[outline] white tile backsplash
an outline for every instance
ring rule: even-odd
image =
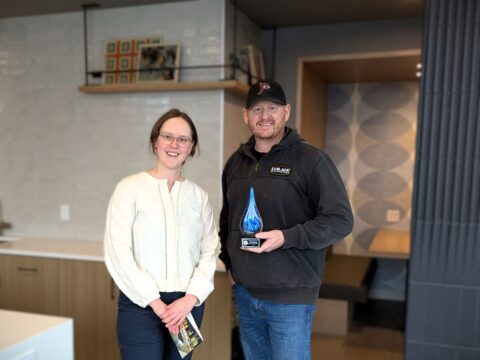
[[[177,107],[189,114],[197,125],[200,139],[200,155],[185,165],[185,174],[208,191],[217,215],[221,200],[220,196],[221,150],[222,95],[220,90],[200,91],[90,95],[79,92],[77,88],[84,83],[83,13],[79,12],[5,19],[0,19],[0,200],[5,221],[12,222],[13,228],[6,233],[49,237],[94,240],[102,240],[106,207],[115,184],[123,177],[150,167],[155,159],[149,154],[148,140],[151,127],[161,114],[172,107]],[[182,44],[181,65],[218,64],[223,62],[221,0],[199,0],[125,8],[92,10],[88,12],[88,45],[90,70],[102,69],[103,62],[103,44],[107,39],[163,35],[166,42]],[[181,72],[181,80],[215,80],[221,77],[220,69]],[[60,221],[59,204],[70,205],[70,222]]]

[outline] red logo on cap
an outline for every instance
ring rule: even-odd
[[[260,87],[258,94],[256,95],[261,95],[265,90],[270,89],[270,85],[268,83],[264,82],[260,82],[259,85],[259,89]]]

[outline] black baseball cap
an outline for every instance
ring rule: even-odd
[[[268,100],[282,105],[286,105],[287,103],[285,94],[281,86],[276,82],[272,80],[262,80],[252,85],[249,90],[247,95],[246,102],[246,108],[250,108],[255,102],[262,100]]]

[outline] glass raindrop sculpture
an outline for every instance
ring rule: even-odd
[[[260,239],[255,238],[255,234],[262,231],[263,226],[263,222],[255,201],[254,189],[250,186],[249,198],[247,206],[242,216],[240,223],[240,230],[243,235],[247,237],[242,237],[242,242],[241,247],[247,248],[256,247],[260,247],[261,243]]]

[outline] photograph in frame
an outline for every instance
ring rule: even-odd
[[[248,47],[243,47],[237,50],[237,64],[239,68],[239,69],[236,70],[236,79],[241,82],[247,84],[248,82],[248,74],[250,70],[249,61],[249,52]]]
[[[252,75],[256,78],[252,79],[254,83],[260,80],[265,80],[265,70],[264,63],[263,54],[261,50],[250,44],[248,47],[249,58],[249,62]]]
[[[159,44],[164,42],[163,36],[156,36],[154,37],[150,37],[123,39],[115,39],[106,41],[104,47],[104,68],[105,72],[102,75],[102,82],[104,85],[119,84],[124,84],[135,83],[137,79],[138,54],[140,46],[144,44]]]
[[[137,82],[152,81],[168,81],[177,82],[179,78],[180,50],[180,45],[176,44],[145,44],[140,46],[138,60]]]
[[[262,51],[256,47],[252,45],[247,45],[241,48],[237,51],[237,55],[238,65],[241,68],[238,72],[238,80],[241,82],[248,83],[248,71],[252,76],[252,83],[265,79],[265,71],[263,55]]]

